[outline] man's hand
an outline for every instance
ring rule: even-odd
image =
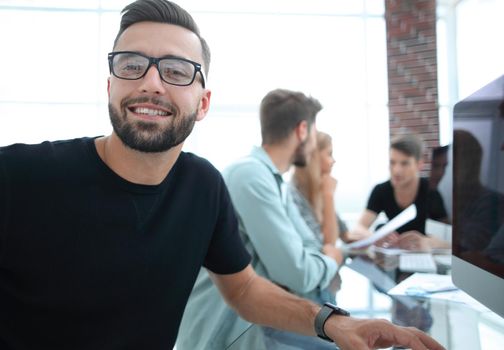
[[[388,321],[375,319],[359,319],[343,316],[331,316],[327,321],[324,327],[325,333],[343,350],[367,350],[397,346],[402,346],[416,350],[442,350],[445,348],[432,338],[423,332],[415,328],[409,327],[401,327],[394,325]]]
[[[430,243],[428,237],[422,234],[417,231],[409,231],[400,235],[398,238],[397,244],[399,248],[408,250],[417,251],[430,251],[431,249]]]
[[[342,251],[338,248],[331,244],[325,244],[322,248],[322,253],[334,259],[338,264],[339,265],[341,265],[343,261],[343,256]]]
[[[347,243],[349,243],[361,240],[370,237],[373,233],[368,229],[362,226],[356,226],[353,230],[349,231],[347,231],[342,239]]]
[[[383,248],[390,248],[397,247],[400,235],[396,232],[394,231],[382,238],[375,242],[375,246]]]

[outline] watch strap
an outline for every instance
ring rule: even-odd
[[[320,310],[316,316],[314,324],[315,331],[318,337],[328,341],[332,341],[332,339],[327,336],[324,330],[324,326],[328,318],[333,314],[345,316],[350,316],[350,313],[343,309],[342,309],[335,305],[330,303],[325,303]]]

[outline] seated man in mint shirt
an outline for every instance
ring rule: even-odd
[[[315,123],[316,115],[322,107],[318,101],[301,93],[284,90],[274,90],[263,98],[260,111],[262,140],[262,147],[254,148],[250,155],[227,168],[223,174],[238,216],[241,236],[252,258],[252,264],[256,272],[291,292],[318,302],[334,301],[334,297],[327,289],[343,260],[341,251],[332,244],[323,245],[307,226],[282,179],[282,174],[293,165],[302,166],[306,164],[306,159],[316,146],[316,132]],[[207,272],[202,270],[195,285],[184,315],[176,348],[182,350],[189,349],[224,348],[250,325],[226,305],[211,282]],[[294,343],[301,348],[322,348],[335,349],[334,345],[313,337],[306,337],[262,327],[256,327],[250,331],[258,333],[246,335],[248,342],[239,348],[248,349],[282,348],[286,344]]]

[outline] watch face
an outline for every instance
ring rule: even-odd
[[[333,313],[340,315],[346,316],[350,316],[350,313],[347,311],[333,304],[329,303],[325,303],[324,305],[330,307],[334,311]]]

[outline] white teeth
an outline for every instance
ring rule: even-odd
[[[154,116],[166,116],[169,114],[165,111],[160,110],[156,109],[154,109],[148,108],[141,107],[137,108],[134,108],[133,111],[134,112],[138,114],[144,114]]]

